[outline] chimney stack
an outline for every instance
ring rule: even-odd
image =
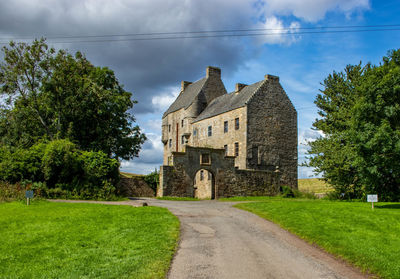
[[[181,89],[182,93],[191,83],[192,85],[192,82],[186,81],[182,81],[181,84]]]
[[[208,66],[206,70],[206,78],[208,78],[212,76],[220,78],[221,76],[221,69],[216,67]]]
[[[237,83],[236,82],[235,88],[235,92],[238,92],[242,89],[247,86],[247,84]]]
[[[272,75],[268,74],[264,76],[265,80],[267,80],[279,82],[279,77],[277,76]]]

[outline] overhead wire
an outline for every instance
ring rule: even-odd
[[[342,26],[298,27],[300,28],[273,28],[243,29],[196,31],[159,32],[145,33],[122,34],[96,35],[59,36],[41,36],[55,44],[62,43],[92,43],[111,42],[134,41],[166,40],[189,39],[213,38],[232,37],[272,36],[283,35],[295,35],[318,34],[341,33],[381,32],[384,31],[400,31],[400,24],[393,24],[389,25],[364,25]],[[0,44],[7,44],[9,43],[1,40],[31,40],[35,38],[31,37],[20,37],[10,38],[0,37]],[[268,31],[270,32],[254,33],[261,31]],[[333,29],[340,29],[338,30],[331,30]]]

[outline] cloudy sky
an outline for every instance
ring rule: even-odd
[[[125,89],[133,93],[133,98],[139,101],[133,111],[139,125],[148,137],[138,159],[122,163],[122,170],[137,173],[148,173],[162,164],[162,144],[160,140],[161,115],[178,94],[181,80],[195,81],[205,76],[205,68],[209,65],[222,68],[222,78],[229,92],[233,90],[236,82],[249,84],[259,81],[267,74],[279,75],[282,84],[298,111],[299,135],[299,162],[303,161],[307,142],[319,136],[319,132],[309,129],[317,116],[317,110],[313,102],[321,87],[320,83],[331,71],[340,71],[348,64],[372,62],[377,64],[389,49],[400,48],[400,3],[396,0],[379,1],[363,0],[179,0],[15,0],[0,2],[0,44],[11,40],[28,41],[36,37],[46,37],[50,45],[74,52],[78,50],[84,53],[93,64],[112,68]],[[299,178],[313,176],[312,170],[299,166]],[[370,31],[375,25],[398,25],[382,27],[386,31]],[[214,32],[205,33],[201,31],[223,31],[228,30],[256,30],[237,32]],[[363,26],[349,29],[348,26]],[[347,32],[356,29],[360,31]]]

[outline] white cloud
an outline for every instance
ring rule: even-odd
[[[265,29],[265,33],[268,33],[265,36],[257,37],[258,41],[265,44],[284,44],[282,43],[289,44],[295,42],[297,39],[296,35],[290,35],[294,32],[300,27],[300,23],[295,21],[291,22],[286,28],[284,25],[283,20],[281,20],[275,16],[271,16],[266,18],[264,22],[258,24],[257,28],[261,29]]]
[[[265,0],[264,3],[265,3],[263,12],[267,15],[293,15],[298,18],[302,19],[309,22],[315,22],[324,18],[327,12],[334,11],[339,11],[344,13],[348,16],[354,12],[360,10],[366,10],[370,8],[369,0],[300,0]]]
[[[151,101],[155,111],[162,112],[166,111],[168,108],[176,98],[180,92],[180,88],[172,86],[165,89],[164,92],[159,95],[153,96]]]

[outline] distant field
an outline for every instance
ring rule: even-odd
[[[145,175],[137,174],[130,173],[124,172],[120,172],[121,177],[128,178],[138,177],[142,177]]]
[[[324,181],[317,178],[311,178],[309,179],[298,179],[298,189],[303,192],[310,192],[319,194],[321,193],[325,193],[335,190],[326,183]]]
[[[0,203],[0,278],[153,278],[165,278],[176,247],[179,234],[179,220],[166,209],[154,207],[141,207],[135,208],[130,206],[74,203],[53,203],[42,201],[34,201],[29,207],[22,202]]]

